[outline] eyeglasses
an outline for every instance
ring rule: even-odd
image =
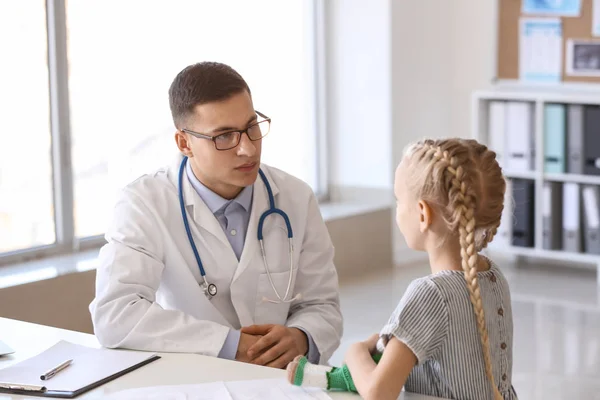
[[[251,141],[256,141],[260,140],[268,134],[270,130],[271,119],[258,111],[256,111],[256,114],[263,119],[252,123],[244,130],[237,130],[227,131],[214,136],[195,132],[188,129],[181,129],[181,131],[198,138],[210,140],[214,142],[216,149],[222,151],[231,149],[237,147],[241,139],[242,134],[246,133],[248,137]]]

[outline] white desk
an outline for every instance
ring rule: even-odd
[[[193,354],[180,354],[166,353],[161,355],[162,359],[158,360],[80,396],[76,399],[97,399],[108,393],[131,388],[163,385],[194,384],[217,381],[230,381],[254,379],[270,379],[285,378],[285,371]],[[78,344],[94,347],[100,347],[95,336],[78,332],[70,331],[8,319],[0,318],[0,338],[15,350],[14,354],[0,357],[0,369],[40,353],[60,340],[65,340]],[[409,400],[436,400],[430,397],[419,395],[403,393],[400,399]],[[0,394],[0,400],[33,399],[40,399],[39,397],[23,396]],[[330,393],[331,399],[358,399],[358,396],[345,393]]]

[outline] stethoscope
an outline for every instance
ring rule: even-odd
[[[293,274],[293,233],[290,221],[288,215],[282,210],[276,207],[271,187],[263,171],[259,168],[259,174],[266,188],[269,200],[269,207],[260,217],[258,222],[257,235],[261,250],[261,254],[268,278],[273,290],[279,300],[271,300],[265,297],[263,300],[273,303],[290,303],[301,297],[300,294],[288,300],[290,292]],[[288,285],[284,296],[281,297],[272,279],[267,260],[263,237],[263,226],[266,218],[272,214],[279,214],[285,222],[289,244],[289,253],[290,265]],[[183,189],[183,176],[188,158],[186,155],[181,162],[179,172],[179,199],[183,221],[188,239],[191,246],[203,280],[200,285],[205,295],[210,299],[218,294],[217,285],[208,282],[204,268],[190,230],[187,214],[184,202]]]

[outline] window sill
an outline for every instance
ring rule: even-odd
[[[95,270],[98,264],[98,248],[77,253],[51,257],[43,259],[10,265],[0,268],[0,289],[54,278],[68,274],[85,272]],[[378,199],[370,199],[366,201],[351,200],[343,201],[332,201],[320,204],[321,213],[325,222],[329,222],[363,215],[377,211],[392,208],[392,202],[387,200],[387,196],[383,196]]]

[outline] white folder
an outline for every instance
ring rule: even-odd
[[[506,103],[502,101],[491,101],[489,105],[488,132],[488,141],[490,149],[496,153],[497,159],[500,167],[504,168],[503,162],[504,146],[505,148],[504,142],[506,133],[505,129],[506,117]]]
[[[593,185],[585,185],[582,190],[582,196],[584,211],[583,225],[584,231],[584,242],[585,252],[589,254],[600,254],[600,187]]]
[[[505,127],[506,131],[506,148],[503,155],[505,169],[510,172],[518,173],[531,171],[533,167],[535,151],[534,140],[533,104],[526,102],[508,102],[506,108],[506,123]]]
[[[564,183],[563,192],[563,247],[565,251],[574,252],[581,252],[581,231],[580,190],[580,185],[576,183]]]

